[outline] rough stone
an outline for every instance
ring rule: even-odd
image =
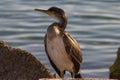
[[[46,65],[44,65],[30,53],[24,50],[22,50],[18,48],[13,48],[6,44],[4,41],[0,40],[0,80],[38,80],[40,78],[52,78],[54,77],[50,72],[45,66]]]

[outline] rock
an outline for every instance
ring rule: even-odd
[[[40,78],[52,78],[54,77],[46,67],[30,53],[24,50],[22,50],[18,48],[13,48],[6,44],[4,41],[0,40],[0,80],[38,80]]]
[[[115,79],[120,79],[120,48],[118,48],[117,57],[114,63],[110,68],[110,78]]]

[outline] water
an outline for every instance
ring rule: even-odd
[[[114,61],[116,57],[116,52],[118,47],[120,47],[120,15],[120,1],[118,0],[58,0],[60,1],[52,0],[3,0],[1,1],[0,2],[0,39],[4,40],[5,41],[10,45],[13,47],[20,48],[29,51],[39,59],[54,73],[54,69],[50,66],[49,62],[45,54],[43,41],[45,33],[46,33],[47,26],[54,22],[55,20],[42,13],[36,12],[35,13],[34,8],[40,8],[47,9],[52,6],[57,6],[63,9],[64,9],[68,16],[68,24],[66,30],[67,31],[77,40],[82,50],[83,56],[83,62],[81,68],[81,73],[83,77],[95,77],[108,78],[109,76],[109,68],[110,66]],[[68,73],[64,76],[68,77],[71,75]]]

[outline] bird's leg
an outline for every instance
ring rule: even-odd
[[[71,72],[71,77],[74,78],[82,78],[81,74],[80,73],[80,72],[77,73]]]
[[[63,78],[64,78],[65,71],[61,71],[60,73],[60,77]]]
[[[75,78],[75,74],[72,72],[71,73],[71,77],[74,78]]]

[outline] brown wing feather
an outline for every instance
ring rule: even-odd
[[[66,32],[64,32],[63,39],[65,46],[65,48],[68,54],[73,58],[80,64],[82,61],[82,54],[79,46],[77,42]]]
[[[60,77],[60,71],[52,61],[49,55],[48,56],[47,45],[47,41],[46,43],[47,38],[46,40],[47,35],[45,35],[44,42],[45,50],[48,58],[50,62],[50,63],[55,70],[58,74]]]

